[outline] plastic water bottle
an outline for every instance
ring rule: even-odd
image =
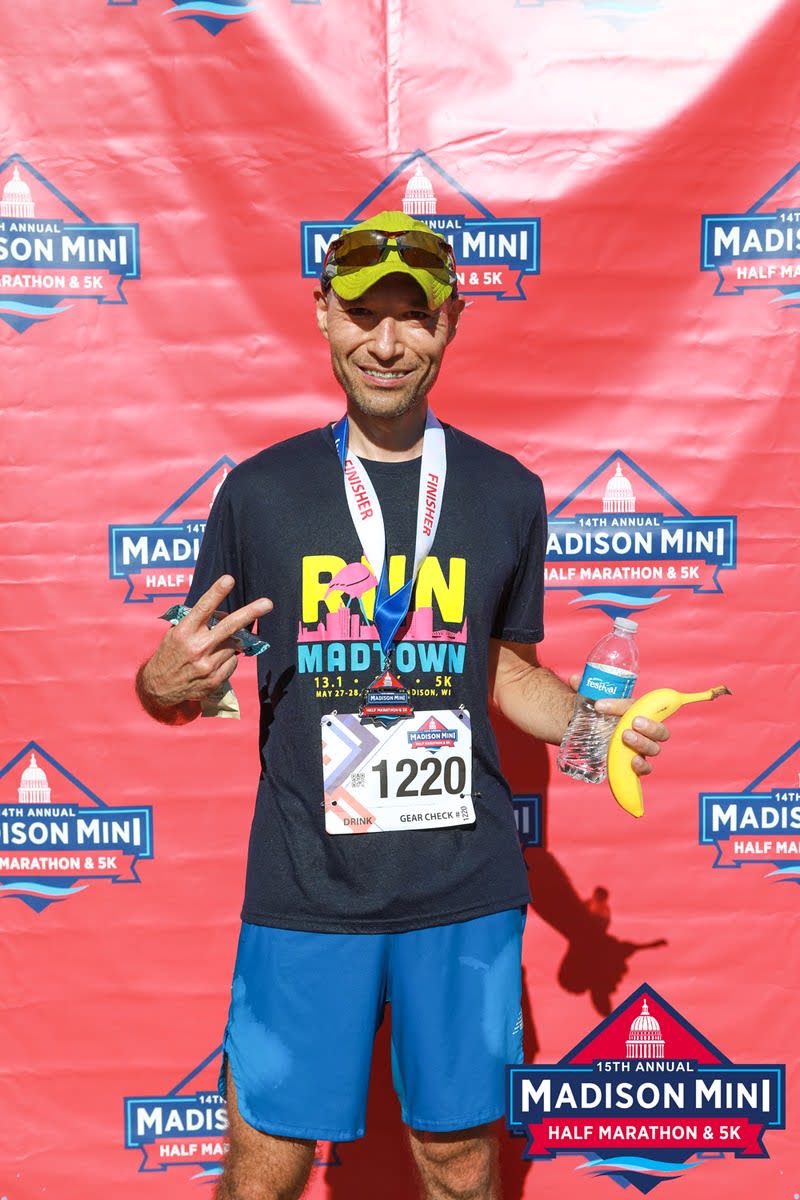
[[[562,772],[575,778],[594,783],[602,782],[606,776],[606,752],[618,717],[596,712],[595,701],[602,698],[628,698],[632,693],[638,673],[639,657],[635,636],[637,625],[635,621],[620,617],[614,620],[614,628],[597,642],[589,654],[575,701],[573,714],[558,752],[557,765]]]

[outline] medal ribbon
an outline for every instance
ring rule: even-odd
[[[343,473],[349,510],[366,559],[378,581],[375,598],[374,621],[385,658],[389,658],[396,633],[409,611],[412,591],[420,565],[429,553],[435,537],[440,515],[446,474],[446,451],[444,429],[429,408],[426,419],[417,506],[414,562],[411,576],[394,592],[390,594],[388,579],[388,556],[383,515],[375,488],[360,459],[348,449],[349,422],[346,414],[333,428],[333,436]]]

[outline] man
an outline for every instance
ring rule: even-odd
[[[318,1140],[351,1140],[362,1135],[372,1041],[387,1002],[392,1006],[392,1073],[426,1198],[497,1198],[496,1144],[488,1125],[504,1113],[504,1063],[521,1061],[521,939],[528,894],[526,871],[488,717],[490,703],[533,736],[558,745],[573,708],[574,692],[538,662],[535,645],[541,638],[546,515],[540,480],[514,459],[436,421],[427,401],[462,311],[450,247],[424,224],[397,212],[384,212],[341,234],[329,251],[315,298],[318,327],[329,344],[333,371],[346,396],[346,419],[270,447],[231,472],[213,505],[185,615],[140,670],[136,686],[145,709],[162,722],[180,724],[199,716],[237,666],[235,633],[256,623],[271,647],[259,660],[262,770],[250,842],[242,927],[224,1048],[231,1145],[218,1195],[221,1200],[277,1200],[301,1195]],[[631,736],[641,774],[668,731],[646,721]],[[220,609],[234,610],[209,629],[209,617]]]

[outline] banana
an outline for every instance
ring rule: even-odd
[[[636,717],[643,716],[662,722],[685,704],[716,699],[720,695],[731,694],[727,687],[722,686],[696,693],[685,693],[669,688],[661,688],[652,690],[638,698],[620,718],[612,734],[607,753],[607,774],[610,787],[618,804],[633,816],[640,817],[644,814],[642,785],[639,777],[632,768],[632,760],[636,752],[623,743],[622,736],[626,729],[630,729]]]

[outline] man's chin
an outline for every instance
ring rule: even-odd
[[[419,396],[415,393],[401,392],[397,389],[370,389],[358,388],[348,393],[350,399],[357,409],[365,415],[374,417],[399,418],[414,410],[419,405]]]

